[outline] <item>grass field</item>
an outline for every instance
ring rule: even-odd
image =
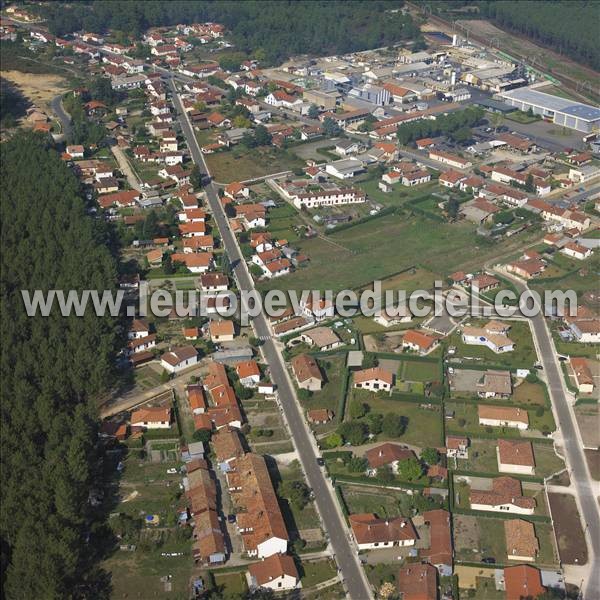
[[[506,119],[517,122],[523,124],[527,124],[535,122],[541,119],[541,117],[537,115],[530,115],[525,112],[519,111],[515,111],[505,115]]]
[[[294,230],[292,226],[301,224],[301,220],[295,208],[285,202],[278,206],[269,210],[268,217],[268,223],[267,228],[275,240],[280,239],[286,239],[289,243],[294,243],[301,238]]]
[[[206,155],[205,159],[209,170],[214,180],[219,183],[229,183],[233,181],[242,181],[280,172],[302,168],[305,164],[293,154],[273,147],[247,150],[239,146],[233,150]]]
[[[369,405],[371,413],[380,413],[384,415],[389,413],[398,414],[406,418],[407,426],[405,432],[398,438],[393,439],[420,447],[430,446],[435,447],[442,445],[442,420],[441,407],[435,406],[431,409],[421,408],[418,403],[395,400],[381,394],[377,395],[362,390],[351,389],[346,404],[347,408],[354,397]],[[376,441],[384,441],[388,439],[383,434],[379,434]]]
[[[476,238],[474,226],[466,223],[445,224],[417,216],[408,218],[404,215],[388,214],[329,235],[326,239],[314,238],[299,241],[298,246],[311,260],[309,267],[273,281],[263,283],[260,289],[313,289],[326,283],[328,289],[338,290],[366,285],[376,279],[381,279],[415,265],[436,273],[447,274],[460,268],[467,270],[477,268],[486,260],[498,255],[498,246],[493,242]],[[511,240],[503,243],[502,251],[509,251],[512,246],[521,246],[524,241],[515,235]]]
[[[432,191],[436,191],[438,186],[436,180],[423,185],[411,187],[400,185],[395,185],[391,192],[383,192],[378,187],[380,179],[376,177],[357,183],[367,194],[369,199],[373,200],[386,206],[395,205],[399,205],[418,197],[423,196]]]
[[[303,588],[309,588],[332,578],[336,576],[337,570],[335,563],[332,559],[323,559],[325,560],[311,561],[303,561],[300,568],[301,572],[300,574]]]
[[[216,570],[213,574],[216,587],[223,595],[223,597],[236,594],[244,595],[248,589],[244,572],[224,573],[220,573]]]
[[[401,362],[399,377],[403,380],[407,381],[426,382],[439,379],[440,373],[440,369],[438,363],[406,360]]]
[[[136,385],[142,389],[149,389],[160,385],[161,381],[159,372],[149,365],[146,365],[134,370],[134,376]]]
[[[515,403],[536,406],[545,406],[548,402],[547,400],[543,383],[531,383],[524,381],[513,388],[513,393],[512,398]]]

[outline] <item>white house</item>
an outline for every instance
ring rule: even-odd
[[[592,250],[582,245],[575,242],[568,242],[560,251],[567,256],[574,258],[578,260],[584,260],[588,258],[592,255]]]
[[[522,430],[527,430],[529,426],[529,420],[527,411],[520,408],[500,406],[484,405],[479,405],[478,410],[479,424],[483,426],[516,428]]]
[[[150,333],[150,329],[149,325],[145,320],[141,319],[134,319],[128,332],[128,340],[147,337]]]
[[[236,372],[239,378],[240,384],[245,387],[256,388],[261,378],[261,373],[258,364],[253,359],[236,364]]]
[[[380,367],[375,367],[354,372],[354,380],[353,387],[361,389],[365,389],[372,392],[386,391],[387,392],[391,391],[394,381],[394,374]]]
[[[473,510],[528,515],[534,514],[536,505],[536,501],[533,497],[523,496],[521,485],[520,481],[511,477],[498,477],[493,479],[491,489],[487,490],[483,490],[471,489],[469,497],[470,508]]]
[[[300,588],[302,585],[293,559],[290,555],[278,553],[270,556],[262,561],[250,565],[246,576],[249,589],[252,591],[258,588],[264,588],[276,591],[290,590]]]
[[[369,513],[363,513],[361,514],[353,514],[348,517],[354,538],[359,550],[365,550],[389,547],[407,547],[414,546],[418,538],[417,534],[410,519],[402,517],[388,518],[378,518],[375,514]]]
[[[498,444],[496,449],[497,453],[498,471],[525,475],[535,475],[535,461],[531,442],[524,440],[513,440],[499,439]]]
[[[168,373],[176,373],[182,370],[197,364],[198,360],[197,350],[192,346],[185,346],[176,348],[162,355],[161,360],[161,365]]]
[[[171,420],[171,409],[167,407],[148,407],[138,409],[132,412],[130,422],[132,427],[143,427],[147,429],[166,429],[170,428]]]
[[[495,353],[511,352],[514,348],[514,342],[505,334],[510,327],[496,321],[492,321],[483,327],[477,327],[467,326],[463,327],[462,336],[462,341],[468,345],[482,345],[487,347]]]

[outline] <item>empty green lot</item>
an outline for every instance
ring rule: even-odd
[[[359,287],[377,279],[381,279],[415,265],[446,275],[460,268],[467,270],[478,268],[482,263],[498,255],[499,245],[476,237],[474,226],[466,223],[440,223],[422,217],[399,214],[388,214],[329,235],[324,239],[320,237],[298,241],[298,245],[303,253],[310,257],[310,265],[289,275],[263,284],[260,289],[330,289],[337,290]],[[516,248],[524,242],[515,235],[509,242],[503,242],[502,251],[508,251],[512,245]]]

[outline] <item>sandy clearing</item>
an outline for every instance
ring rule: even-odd
[[[41,74],[25,73],[14,70],[3,71],[0,72],[0,76],[14,83],[27,98],[40,109],[48,111],[51,99],[58,94],[67,90],[65,79],[59,75],[51,74]]]

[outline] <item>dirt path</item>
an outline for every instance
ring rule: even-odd
[[[127,178],[129,184],[134,190],[140,191],[141,187],[141,182],[134,172],[127,158],[122,149],[117,146],[112,146],[111,150],[116,159],[120,169]]]

